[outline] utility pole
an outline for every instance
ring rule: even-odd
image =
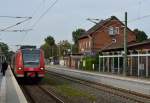
[[[128,40],[127,27],[127,12],[125,12],[125,22],[124,35],[124,62],[123,75],[126,76],[127,72],[127,44]]]

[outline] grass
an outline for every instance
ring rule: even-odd
[[[83,97],[87,98],[92,101],[95,101],[97,99],[95,97],[91,95],[87,92],[81,91],[75,88],[74,88],[71,86],[67,84],[63,84],[65,85],[61,85],[56,87],[58,91],[59,91],[65,95],[65,96],[74,97]]]
[[[47,78],[45,77],[42,81],[43,83],[47,83],[49,85],[53,86],[57,92],[62,94],[63,95],[67,97],[78,98],[76,97],[80,98],[81,97],[89,99],[91,101],[95,101],[96,99],[96,97],[92,95],[85,91],[82,91],[76,88],[75,88],[72,86],[71,85],[69,82],[65,81],[60,81],[62,80],[55,78],[57,79],[53,78]]]

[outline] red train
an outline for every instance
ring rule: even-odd
[[[42,50],[40,49],[38,49],[34,46],[21,46],[20,48],[15,54],[12,59],[11,64],[12,71],[13,71],[15,76],[19,78],[22,77],[32,77],[43,78],[45,75],[45,70],[44,55]]]

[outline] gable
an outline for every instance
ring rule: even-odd
[[[109,27],[110,26],[114,26],[112,25],[111,25],[114,20],[116,23],[117,23],[121,25],[122,25],[122,29],[124,25],[123,22],[120,21],[117,17],[113,16],[110,16],[112,17],[105,20],[102,20],[94,26],[87,31],[84,35],[79,38],[80,39],[88,37],[88,35],[92,35],[96,32],[101,30],[105,30],[104,29]],[[133,32],[132,30],[128,28],[128,31]],[[133,33],[131,33],[131,35],[136,35]],[[116,25],[118,24],[113,24]],[[116,21],[117,21],[118,22],[116,22]]]

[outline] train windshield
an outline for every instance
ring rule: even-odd
[[[22,50],[23,56],[24,66],[27,67],[35,67],[39,66],[40,62],[40,50],[34,50],[30,49],[32,50]]]

